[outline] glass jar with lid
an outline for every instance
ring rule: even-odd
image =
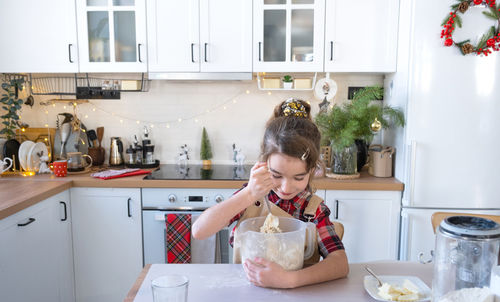
[[[452,216],[443,220],[436,231],[436,243],[434,257],[434,269],[432,289],[432,301],[440,301],[448,294],[452,294],[463,289],[489,287],[490,283],[490,277],[492,268],[498,264],[500,243],[500,225],[494,221],[484,218],[472,216]]]

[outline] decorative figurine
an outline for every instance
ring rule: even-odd
[[[190,150],[187,146],[187,144],[185,144],[180,147],[180,152],[177,160],[177,164],[181,166],[186,166],[189,159],[189,152]]]
[[[242,153],[241,148],[236,148],[236,146],[233,142],[233,160],[238,166],[242,166],[244,165],[245,155]]]
[[[46,173],[51,174],[52,172],[48,166],[47,163],[49,161],[49,157],[46,155],[44,155],[40,157],[40,165],[38,173],[41,174],[42,174]]]

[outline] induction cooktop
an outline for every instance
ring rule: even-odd
[[[191,165],[183,166],[172,164],[163,164],[165,165],[160,165],[158,169],[147,175],[144,179],[147,180],[248,180],[250,175],[251,165],[238,166],[234,165],[212,165],[210,170],[203,169],[203,165]]]

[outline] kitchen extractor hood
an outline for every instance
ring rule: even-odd
[[[147,74],[149,80],[252,80],[253,77],[252,72],[217,72],[185,73],[178,73],[170,72],[166,73],[160,72],[151,72]]]

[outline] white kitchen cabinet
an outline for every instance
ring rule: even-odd
[[[253,72],[323,72],[323,64],[325,16],[325,0],[254,0],[253,43]]]
[[[398,28],[399,0],[359,0],[355,1],[330,0],[326,2],[325,37],[325,59],[324,72],[396,72]]]
[[[73,242],[75,265],[75,285],[77,302],[105,302],[122,301],[142,269],[143,258],[142,253],[141,204],[140,189],[90,188],[72,188],[71,193]]]
[[[80,72],[147,72],[146,26],[145,0],[76,0],[80,61]]]
[[[2,43],[0,50],[0,73],[41,72],[78,72],[78,57],[75,6],[74,1],[60,0],[33,1],[28,0],[19,0],[15,1],[0,1],[0,28]]]
[[[69,198],[69,192],[65,191],[23,210],[0,221],[0,240],[2,244],[0,250],[0,291],[1,301],[10,302],[60,301],[61,302],[74,301],[73,272],[73,263],[70,218],[68,210]]]
[[[147,0],[147,7],[149,72],[243,72],[252,72],[252,0],[188,0],[184,1],[172,0]]]
[[[350,263],[383,260],[398,260],[398,247],[400,212],[401,192],[397,191],[344,191],[326,190],[325,202],[331,211],[330,219],[333,221],[340,221],[344,226],[344,232],[343,243]]]

